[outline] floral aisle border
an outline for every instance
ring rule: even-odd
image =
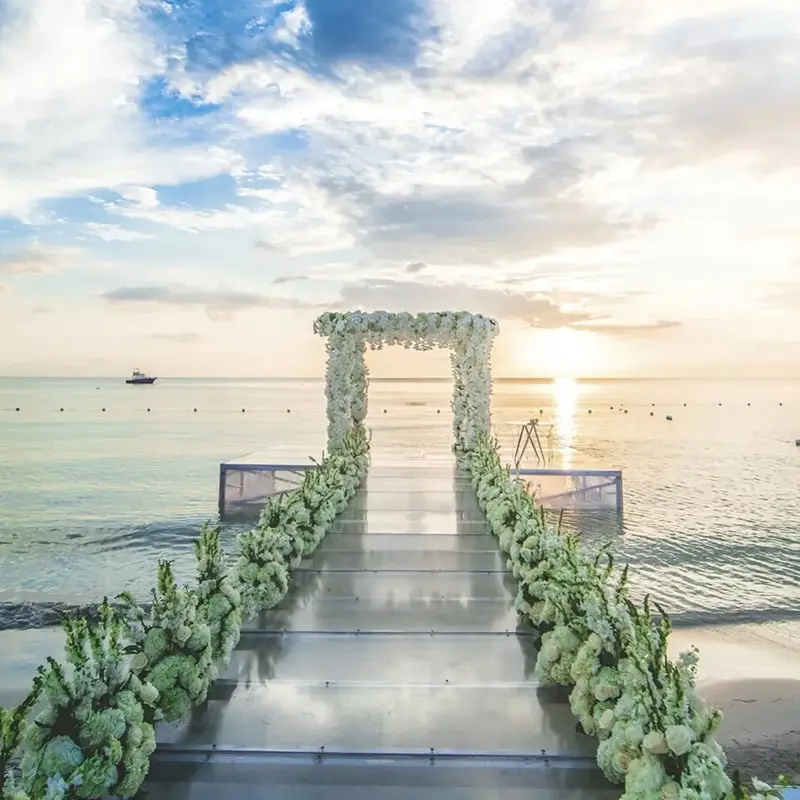
[[[604,549],[595,555],[581,549],[576,538],[564,535],[545,520],[544,511],[500,459],[496,443],[485,436],[479,440],[469,466],[479,502],[504,552],[518,585],[517,608],[542,634],[535,672],[542,681],[571,687],[570,705],[584,731],[599,738],[597,761],[608,779],[626,785],[622,800],[726,800],[730,798],[763,799],[781,797],[781,791],[754,779],[754,793],[733,785],[725,772],[726,756],[714,737],[723,716],[700,697],[694,688],[698,653],[694,649],[671,661],[667,654],[668,616],[654,603],[660,619],[654,619],[648,598],[640,609],[630,598],[627,586],[628,567],[615,574],[610,554]]]
[[[341,445],[350,430],[363,425],[367,414],[368,370],[365,361],[366,349],[381,349],[387,345],[399,345],[409,349],[424,350],[449,347],[454,384],[451,406],[453,413],[454,452],[460,460],[473,450],[480,436],[490,431],[491,376],[491,349],[499,328],[497,321],[479,314],[465,312],[393,313],[382,311],[370,312],[354,311],[340,313],[331,311],[322,315],[313,323],[315,333],[326,338],[327,363],[326,388],[328,427],[328,448],[332,453]]]
[[[28,697],[15,710],[0,709],[0,799],[5,800],[74,800],[78,798],[135,797],[145,779],[155,747],[155,724],[160,720],[177,721],[206,700],[210,684],[228,664],[239,638],[243,618],[275,606],[288,591],[291,571],[303,557],[314,552],[336,516],[342,512],[363,479],[369,464],[369,443],[362,429],[351,431],[336,452],[324,457],[316,470],[307,472],[299,490],[267,502],[257,529],[240,536],[239,561],[230,574],[219,542],[219,529],[206,525],[196,546],[197,586],[177,587],[169,562],[158,562],[158,581],[149,610],[141,607],[127,594],[120,595],[122,613],[105,600],[94,623],[82,618],[63,620],[66,633],[65,665],[51,658],[40,668]],[[21,749],[20,780],[6,768]],[[42,697],[46,706],[29,727],[27,717]]]

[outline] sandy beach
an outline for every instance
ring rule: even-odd
[[[800,625],[678,628],[671,635],[671,651],[673,655],[694,645],[700,650],[698,685],[702,696],[723,711],[724,719],[718,738],[728,756],[730,773],[738,769],[743,779],[749,781],[754,775],[764,780],[773,780],[780,774],[785,774],[796,783],[800,783]]]

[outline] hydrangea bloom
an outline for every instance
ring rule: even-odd
[[[149,613],[144,611],[128,593],[120,596],[126,607],[129,636],[138,653],[132,665],[143,682],[150,682],[158,691],[158,710],[166,721],[177,721],[205,700],[210,682],[216,678],[217,670],[213,658],[210,627],[204,616],[198,613],[198,594],[189,588],[178,588],[169,561],[160,561],[158,567],[157,588],[152,591],[153,604]]]
[[[158,692],[150,683],[144,683],[131,672],[123,641],[123,625],[105,600],[100,608],[98,624],[91,624],[84,619],[65,619],[66,659],[72,669],[69,677],[61,664],[50,658],[43,674],[44,697],[48,702],[27,735],[22,763],[22,787],[31,797],[52,799],[75,796],[94,798],[111,795],[129,798],[137,793],[148,771],[150,756],[155,748],[154,729],[145,717],[152,718],[153,708],[146,712],[158,699]]]

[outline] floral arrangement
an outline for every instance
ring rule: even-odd
[[[639,609],[627,591],[627,567],[618,573],[607,550],[589,553],[547,521],[524,486],[499,459],[496,443],[483,435],[472,455],[470,466],[477,497],[518,581],[517,609],[540,632],[540,650],[535,671],[541,680],[570,687],[570,705],[585,733],[598,737],[597,762],[609,780],[625,784],[624,800],[722,800],[733,796],[734,786],[725,773],[725,755],[714,737],[723,716],[706,704],[695,691],[697,652],[692,650],[671,661],[666,653],[670,625],[666,613],[654,603],[655,618],[648,598]],[[769,797],[767,786],[756,782],[754,798]]]
[[[239,641],[243,615],[243,607],[241,595],[229,576],[225,558],[220,545],[220,527],[206,524],[202,527],[200,539],[195,543],[195,552],[197,564],[197,582],[198,614],[205,622],[209,629],[212,661],[224,667],[228,666],[234,649]]]
[[[274,607],[288,593],[290,572],[304,556],[313,552],[333,519],[344,509],[361,482],[368,466],[369,456],[369,439],[363,426],[351,428],[347,434],[340,449],[323,460],[316,470],[307,472],[301,485],[295,493],[271,498],[262,512],[258,528],[244,533],[239,540],[239,559],[236,569],[246,617]]]
[[[27,718],[40,699],[43,689],[44,667],[40,667],[34,679],[31,690],[19,705],[11,709],[0,707],[0,798],[7,800],[28,800],[27,792],[17,786],[16,779],[10,768],[11,762],[16,756],[28,730]]]
[[[153,605],[148,613],[138,605],[129,593],[120,594],[120,599],[126,607],[126,625],[134,653],[130,668],[145,681],[151,683],[159,692],[158,712],[160,717],[169,722],[180,720],[195,706],[205,702],[210,682],[218,676],[213,657],[209,624],[198,611],[198,594],[190,589],[177,586],[169,561],[159,561],[158,567],[157,588],[152,591]]]
[[[314,323],[314,332],[326,338],[327,360],[326,387],[329,450],[334,453],[343,443],[350,429],[363,424],[367,411],[368,372],[364,359],[366,348],[381,349],[386,345],[398,345],[411,349],[424,350],[440,347],[450,348],[455,391],[452,400],[454,442],[453,449],[460,461],[464,461],[475,446],[481,434],[488,434],[490,426],[491,377],[490,366],[491,347],[500,327],[495,320],[466,312],[390,313],[385,311],[367,312],[355,311],[343,313],[329,312],[320,316]]]
[[[150,756],[155,748],[154,730],[146,717],[158,699],[158,690],[151,684],[138,678],[132,671],[123,641],[124,625],[106,600],[99,608],[99,621],[92,625],[84,619],[64,619],[66,661],[71,668],[69,676],[64,666],[51,658],[40,673],[47,706],[35,719],[26,736],[22,761],[22,789],[7,796],[23,798],[22,790],[32,798],[59,800],[66,798],[95,798],[111,795],[131,797],[137,793],[148,771]]]

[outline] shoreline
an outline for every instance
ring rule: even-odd
[[[700,695],[723,712],[724,717],[717,738],[728,758],[727,770],[731,775],[738,770],[743,783],[749,784],[754,776],[771,783],[782,773],[793,783],[800,783],[800,626],[795,623],[780,626],[760,625],[704,626],[694,628],[675,628],[670,635],[670,655],[674,657],[681,651],[696,645],[700,654],[697,685]]]

